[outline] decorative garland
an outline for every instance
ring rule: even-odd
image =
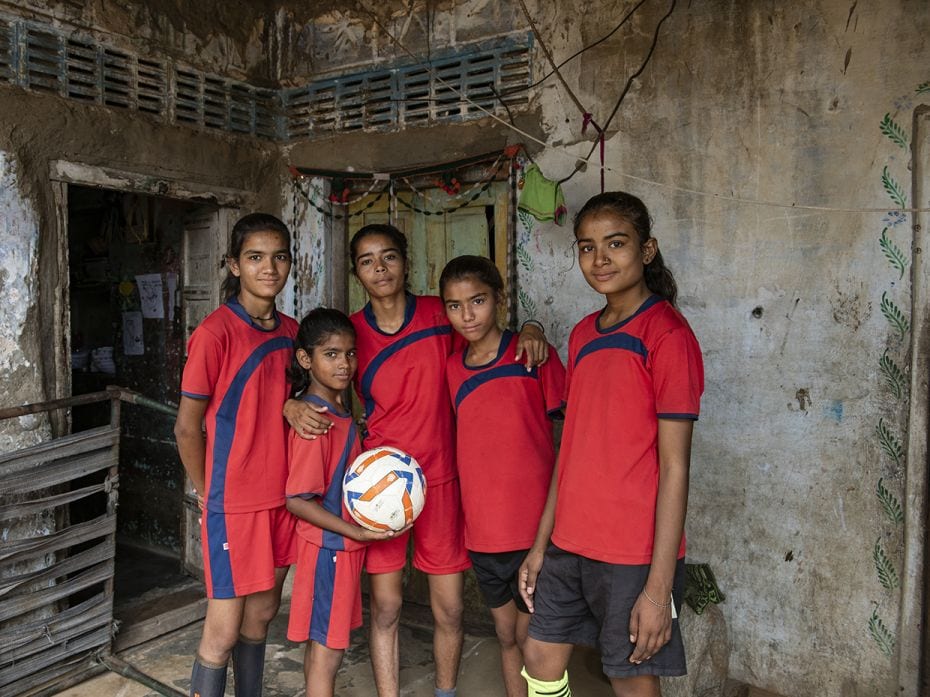
[[[441,215],[453,213],[465,207],[481,196],[493,184],[502,168],[505,161],[503,157],[498,159],[496,168],[488,178],[482,182],[478,182],[470,189],[473,193],[457,205],[449,208],[443,208],[439,210],[427,210],[416,206],[400,197],[395,194],[396,200],[407,208],[420,214],[429,216],[434,215]],[[411,187],[415,195],[420,193]],[[480,185],[480,188],[474,189]]]
[[[375,198],[370,201],[362,208],[357,211],[343,215],[334,212],[333,207],[336,205],[349,205],[349,202],[343,203],[330,202],[330,209],[327,210],[320,206],[308,193],[304,191],[299,182],[303,177],[296,177],[293,179],[295,188],[306,201],[315,209],[322,214],[330,216],[334,219],[338,220],[352,218],[361,215],[383,198],[390,188],[390,180]],[[372,188],[365,195],[350,203],[354,203],[361,200],[366,196],[370,195]]]

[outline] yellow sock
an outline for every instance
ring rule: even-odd
[[[525,667],[521,670],[521,674],[527,682],[528,686],[527,697],[572,697],[572,693],[569,685],[567,670],[560,680],[548,682],[535,679],[529,675]]]

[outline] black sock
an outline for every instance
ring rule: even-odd
[[[197,655],[193,666],[191,678],[190,697],[223,697],[225,691],[227,671],[227,665],[218,665],[205,662]]]
[[[232,651],[232,657],[235,685],[235,697],[261,697],[266,644],[265,640],[257,641],[240,636]]]

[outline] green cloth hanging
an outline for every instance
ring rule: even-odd
[[[545,178],[536,164],[530,164],[526,169],[523,186],[518,203],[518,209],[525,211],[540,221],[554,220],[556,224],[563,225],[567,216],[567,209],[564,202],[564,197],[559,183]]]

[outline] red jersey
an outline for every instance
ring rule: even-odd
[[[356,330],[358,365],[355,384],[365,412],[368,433],[364,440],[364,447],[392,446],[412,455],[423,469],[428,485],[438,484],[455,478],[453,417],[446,381],[445,364],[453,346],[452,330],[440,299],[432,296],[415,296],[407,294],[404,323],[396,333],[388,334],[379,329],[370,303],[350,317]]]
[[[346,470],[361,452],[354,421],[350,413],[343,411],[315,395],[307,395],[304,400],[318,406],[328,406],[327,416],[331,417],[333,424],[326,436],[311,440],[304,439],[291,430],[288,439],[288,462],[289,470],[286,487],[286,496],[315,500],[329,512],[357,526],[345,507],[343,499],[343,483]],[[312,544],[326,549],[350,551],[364,548],[366,544],[316,526],[298,517],[297,526],[298,535]]]
[[[532,545],[547,496],[555,457],[551,423],[547,415],[557,414],[563,406],[565,371],[556,351],[550,345],[548,362],[527,372],[525,364],[514,361],[518,336],[507,330],[502,335],[497,357],[482,366],[465,365],[467,349],[455,353],[447,359],[447,377],[456,417],[456,457],[465,521],[465,543],[468,550],[480,552],[501,552],[527,549]]]
[[[629,318],[604,330],[597,325],[601,312],[592,313],[575,326],[569,340],[569,350],[566,418],[559,457],[558,498],[552,543],[568,551],[604,562],[632,565],[651,563],[659,475],[657,441],[658,419],[697,419],[703,386],[703,367],[700,347],[686,320],[671,304],[654,294]],[[679,558],[685,555],[684,535],[679,550]]]
[[[206,490],[203,494],[206,508],[214,512],[237,513],[270,509],[284,504],[284,487],[287,475],[286,450],[286,424],[281,412],[290,388],[285,374],[293,355],[297,324],[293,319],[275,312],[276,326],[268,330],[253,322],[234,296],[205,319],[192,334],[188,344],[188,356],[181,382],[181,395],[195,399],[208,400],[205,416],[206,434],[205,470]]]

